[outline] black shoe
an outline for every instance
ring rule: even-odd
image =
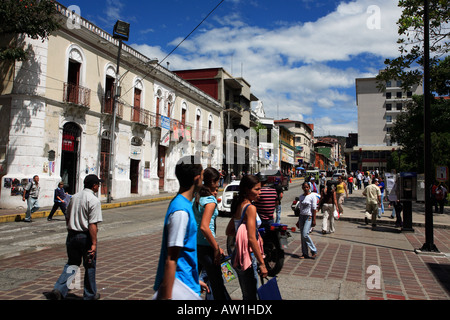
[[[47,299],[52,300],[62,300],[62,295],[59,290],[55,289],[53,290],[47,295]]]
[[[366,225],[369,224],[368,218],[366,216],[365,218],[365,223]]]
[[[372,224],[372,230],[375,231],[376,229],[376,225],[374,224]]]

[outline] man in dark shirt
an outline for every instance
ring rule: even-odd
[[[261,183],[261,187],[260,194],[258,198],[254,204],[257,210],[258,215],[262,221],[262,226],[271,226],[269,225],[275,221],[273,216],[275,208],[277,203],[278,195],[275,189],[271,187],[266,185],[267,183],[267,177],[261,174],[259,177]]]
[[[65,198],[66,196],[65,191],[63,187],[65,182],[61,181],[58,185],[54,192],[54,204],[48,217],[47,220],[50,221],[52,220],[54,214],[59,207],[65,216],[66,212],[67,203],[65,203]]]

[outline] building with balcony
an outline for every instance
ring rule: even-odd
[[[401,87],[401,82],[396,80],[386,82],[386,91],[379,91],[377,80],[374,76],[373,78],[358,78],[355,80],[356,84],[356,101],[358,109],[358,131],[357,144],[346,150],[346,157],[350,162],[348,171],[364,170],[363,171],[378,169],[383,172],[386,168],[387,161],[392,151],[399,147],[391,141],[390,132],[395,123],[397,116],[405,109],[407,104],[412,100],[412,96],[416,94],[423,94],[423,89],[421,85],[416,85],[406,92]]]
[[[2,63],[3,74],[0,91],[0,128],[0,173],[1,183],[0,208],[16,208],[25,206],[20,196],[22,186],[35,175],[40,175],[41,191],[40,206],[48,206],[53,204],[53,192],[60,180],[64,181],[66,189],[71,195],[83,189],[83,178],[89,174],[96,174],[104,180],[100,193],[101,198],[107,197],[108,176],[112,176],[110,197],[116,199],[138,195],[146,195],[178,191],[178,183],[173,169],[182,155],[199,154],[203,165],[218,167],[222,159],[222,106],[217,100],[127,45],[123,45],[119,71],[117,64],[119,42],[112,35],[56,3],[57,10],[63,19],[62,28],[51,35],[48,40],[35,40],[19,35],[10,41],[20,40],[28,49],[29,59],[22,62]],[[116,86],[120,92],[114,99]],[[109,163],[112,156],[114,160],[111,168]],[[111,149],[111,141],[115,142]]]
[[[231,148],[224,147],[223,162],[223,169],[229,173],[234,172],[238,177],[238,173],[245,172],[255,173],[257,170],[257,159],[258,151],[256,146],[251,141],[250,132],[249,128],[257,126],[257,119],[251,108],[251,103],[259,100],[251,91],[251,86],[243,77],[234,77],[223,68],[209,68],[205,69],[179,70],[173,72],[206,93],[217,101],[223,107],[222,116],[222,126],[224,130],[224,145]],[[227,130],[233,134],[227,138]],[[235,136],[245,136],[241,140]]]

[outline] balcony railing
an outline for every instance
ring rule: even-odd
[[[113,99],[104,97],[102,113],[112,115],[113,111],[113,105],[114,101]],[[120,102],[118,102],[116,112],[116,116],[123,118],[123,112],[124,104]]]
[[[144,109],[137,107],[133,106],[132,108],[131,121],[133,122],[142,124],[146,126],[149,126],[151,122],[151,116],[150,112]]]
[[[90,106],[90,98],[91,90],[87,88],[85,88],[81,86],[70,83],[64,83],[64,92],[63,101],[67,103],[71,103],[75,104],[89,108]]]

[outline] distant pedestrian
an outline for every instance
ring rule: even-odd
[[[154,298],[160,300],[168,300],[172,299],[181,300],[200,300],[201,287],[207,288],[206,284],[199,280],[197,250],[197,226],[192,206],[192,201],[194,197],[194,193],[199,190],[202,185],[203,177],[203,170],[199,159],[194,156],[187,156],[180,159],[175,168],[175,174],[180,185],[179,191],[170,203],[165,216],[159,261],[157,271],[154,287],[153,287],[156,292]]]
[[[281,209],[282,211],[281,203],[283,196],[283,189],[281,184],[279,180],[277,180],[274,187],[277,193],[277,197],[275,209],[276,216],[275,219],[275,223],[280,223],[281,221]]]
[[[316,180],[314,176],[311,176],[310,179],[309,183],[310,187],[310,192],[315,193],[319,193],[319,189],[316,183]]]
[[[54,214],[58,208],[63,212],[63,213],[65,217],[66,212],[67,204],[65,201],[66,197],[66,193],[63,187],[65,182],[61,181],[58,185],[54,192],[54,204],[48,217],[47,220],[50,221],[52,220]]]
[[[381,214],[384,214],[384,205],[383,200],[384,202],[385,185],[384,182],[381,177],[377,179],[379,183],[378,185],[380,189],[381,195],[381,200],[380,209],[378,214],[378,218],[381,218]]]
[[[376,229],[376,221],[378,213],[378,208],[381,204],[381,192],[379,187],[378,186],[378,179],[374,179],[374,183],[367,186],[364,190],[362,194],[366,197],[366,209],[369,214],[371,214],[372,227],[372,231]],[[366,224],[368,223],[368,218],[369,217],[365,216]]]
[[[22,199],[23,201],[27,200],[27,208],[26,215],[24,221],[27,222],[32,222],[31,218],[31,214],[35,212],[40,208],[38,200],[40,191],[39,178],[38,174],[32,177],[34,178],[33,179],[31,183],[30,181],[25,188]]]
[[[435,211],[441,214],[445,213],[444,212],[444,206],[447,195],[447,190],[443,184],[441,183],[436,189],[435,195],[436,203],[435,207]],[[438,208],[437,207],[439,204],[439,211],[437,210]]]
[[[370,182],[370,179],[369,172],[366,172],[363,177],[363,183],[365,189],[369,184]]]
[[[222,276],[221,262],[224,252],[216,240],[216,219],[218,215],[217,202],[216,196],[220,177],[220,173],[215,168],[207,167],[203,173],[203,186],[198,192],[195,198],[193,209],[198,228],[197,235],[197,252],[199,267],[199,273],[203,269],[206,273],[210,283],[214,300],[227,300],[229,297],[226,290]]]
[[[359,189],[360,191],[362,187],[362,183],[363,175],[360,171],[358,171],[356,176],[357,182],[358,191]]]
[[[348,193],[347,184],[343,181],[343,177],[339,175],[338,179],[338,183],[336,187],[336,193],[338,206],[338,210],[341,216],[342,214],[343,216],[344,208],[343,210],[344,197],[348,198]]]
[[[320,180],[320,192],[325,188],[326,184],[326,178],[324,173],[321,173]]]
[[[53,291],[49,294],[49,299],[54,300],[65,299],[68,293],[70,282],[78,268],[82,262],[85,270],[84,279],[84,289],[83,298],[86,300],[98,300],[101,295],[97,292],[96,279],[97,243],[98,223],[102,222],[102,217],[101,202],[95,194],[98,192],[101,181],[95,174],[90,174],[84,178],[84,190],[74,195],[71,200],[67,208],[66,219],[68,234],[66,242],[68,261],[65,266],[62,273],[54,286]]]
[[[302,250],[302,254],[301,259],[305,259],[310,258],[314,259],[317,255],[317,250],[309,234],[311,228],[315,227],[316,223],[317,200],[317,196],[310,192],[310,185],[307,181],[302,184],[303,194],[299,198],[299,207],[300,211],[299,218],[297,225],[300,231],[301,236]],[[308,253],[308,248],[311,252],[311,257]]]
[[[354,179],[352,174],[351,173],[347,179],[347,183],[348,193],[351,194],[352,194],[353,190],[353,185]]]
[[[331,181],[328,181],[325,188],[322,190],[321,195],[320,203],[322,208],[323,213],[322,228],[322,234],[331,233],[335,233],[335,224],[334,211],[338,209],[337,199],[336,195],[335,188]]]
[[[224,173],[221,168],[220,170],[219,168],[219,175],[220,173],[219,182],[219,186],[217,187],[221,188],[223,187],[224,179]]]

